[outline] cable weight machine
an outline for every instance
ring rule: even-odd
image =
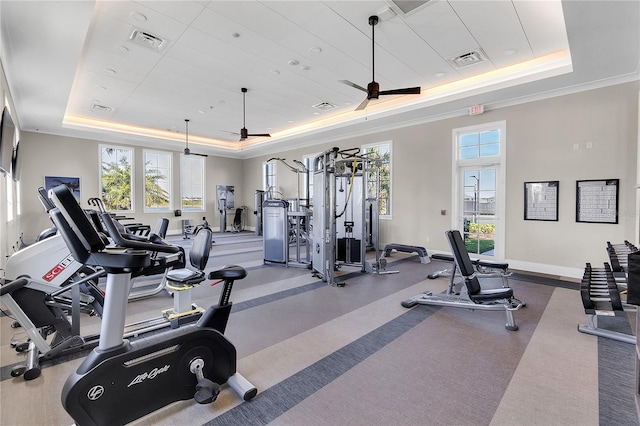
[[[376,253],[376,268],[380,261],[378,248],[379,234],[379,213],[378,206],[380,161],[361,154],[359,148],[343,150],[334,147],[315,158],[313,178],[314,185],[312,235],[312,266],[314,274],[326,281],[329,285],[341,287],[346,283],[336,281],[335,271],[342,265],[360,267],[362,272],[371,272],[375,269],[365,260],[366,249],[374,249]]]

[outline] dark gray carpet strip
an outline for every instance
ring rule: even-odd
[[[272,421],[369,357],[423,321],[441,308],[423,305],[412,309],[324,358],[274,386],[261,392],[254,400],[239,405],[206,423],[206,425],[242,426],[251,425],[265,425]]]
[[[526,273],[513,273],[509,280],[515,280],[522,281],[539,284],[551,286],[576,290],[579,290],[580,284],[578,283],[541,276],[525,274]]]
[[[635,395],[635,346],[630,344],[621,342],[606,338],[598,337],[598,359],[599,367],[598,371],[599,389],[599,415],[600,425],[615,426],[636,426],[640,424],[636,408]],[[599,327],[627,334],[633,334],[629,321],[626,316],[614,317],[599,316],[598,321]]]
[[[318,281],[309,284],[268,295],[234,304],[232,309],[232,313],[241,311],[290,297],[306,292],[315,290],[326,286],[327,282]],[[77,352],[49,360],[41,362],[41,369],[60,364],[87,356],[90,350],[82,350]],[[0,367],[0,382],[11,378],[11,368],[22,363],[14,363]],[[360,275],[360,271],[342,275],[341,278],[346,279]],[[139,338],[148,336],[150,334],[143,334]],[[136,338],[130,338],[131,342]]]

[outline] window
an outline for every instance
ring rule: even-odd
[[[264,162],[263,165],[263,190],[268,194],[268,198],[273,198],[273,194],[277,192],[277,168],[275,162]]]
[[[506,122],[499,122],[459,129],[454,129],[453,135],[455,150],[454,158],[453,195],[454,204],[453,227],[461,231],[468,251],[473,256],[478,255],[504,257],[504,237],[503,220],[505,212],[504,194],[505,194],[504,164],[506,140]]]
[[[460,135],[459,144],[459,157],[457,158],[464,160],[485,157],[492,157],[500,155],[500,131],[497,129],[490,129],[492,130],[479,131]]]
[[[315,158],[321,154],[311,154],[313,155],[303,156],[303,163],[308,172],[302,174],[303,178],[303,184],[302,182],[303,191],[301,195],[302,199],[308,199],[309,204],[312,205],[313,193],[313,184],[314,162]]]
[[[133,202],[133,150],[130,148],[107,146],[100,146],[100,181],[101,187],[100,192],[106,211],[133,211],[134,207]]]
[[[379,170],[379,188],[378,185],[378,180],[375,173],[369,173],[367,177],[367,197],[374,197],[377,192],[378,194],[379,215],[384,216],[389,216],[392,214],[391,193],[391,157],[392,149],[391,142],[385,142],[363,146],[364,153],[368,155],[370,159],[379,159],[381,163]]]
[[[205,179],[205,166],[204,157],[189,155],[181,155],[181,208],[184,210],[205,210],[205,198],[204,200],[205,189],[204,185]]]
[[[172,161],[172,154],[166,152],[144,151],[145,178],[145,184],[144,188],[145,196],[145,210],[152,211],[168,211],[171,207],[171,187]]]

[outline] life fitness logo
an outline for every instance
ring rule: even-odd
[[[157,377],[160,373],[165,373],[170,367],[169,363],[163,367],[159,368],[155,368],[152,370],[136,376],[127,387],[130,387],[137,384],[141,383],[147,379],[151,380]]]
[[[66,269],[69,265],[73,263],[74,259],[72,255],[69,255],[61,261],[49,271],[42,277],[45,281],[50,282]]]
[[[92,401],[94,401],[98,399],[103,395],[105,390],[104,390],[103,386],[99,385],[95,385],[97,386],[94,386],[89,390],[87,394],[87,398]]]

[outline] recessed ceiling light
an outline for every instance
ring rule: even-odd
[[[288,61],[288,64],[292,66],[298,65],[299,63],[299,61],[294,59],[292,59]]]
[[[299,70],[304,71],[308,71],[310,68],[307,66],[303,66],[299,68],[301,69]]]
[[[503,50],[502,55],[506,56],[510,56],[515,54],[518,51],[515,49],[508,49],[504,51]]]
[[[113,75],[117,74],[117,71],[113,69],[108,68],[103,71],[108,74]]]
[[[314,46],[309,49],[309,50],[311,53],[318,54],[322,52],[322,48],[317,46]]]
[[[197,112],[200,114],[204,114],[207,113],[203,110],[198,110]]]
[[[95,88],[98,89],[105,91],[107,90],[107,87],[100,85],[96,85]]]
[[[123,45],[119,45],[114,48],[119,51],[124,53],[129,52],[129,48]]]
[[[434,74],[435,77],[440,78],[445,76],[447,74],[444,72],[438,72]]]
[[[236,32],[234,32],[230,35],[234,38],[239,38],[240,36],[240,34]]]
[[[132,14],[131,12],[131,17],[137,21],[142,22],[148,21],[147,20],[148,18],[144,14],[137,12],[133,12]]]
[[[292,123],[295,121],[291,120],[288,120],[288,123]]]
[[[272,72],[270,73],[276,74],[274,75],[279,75],[280,73],[280,71],[275,69],[270,71]]]

